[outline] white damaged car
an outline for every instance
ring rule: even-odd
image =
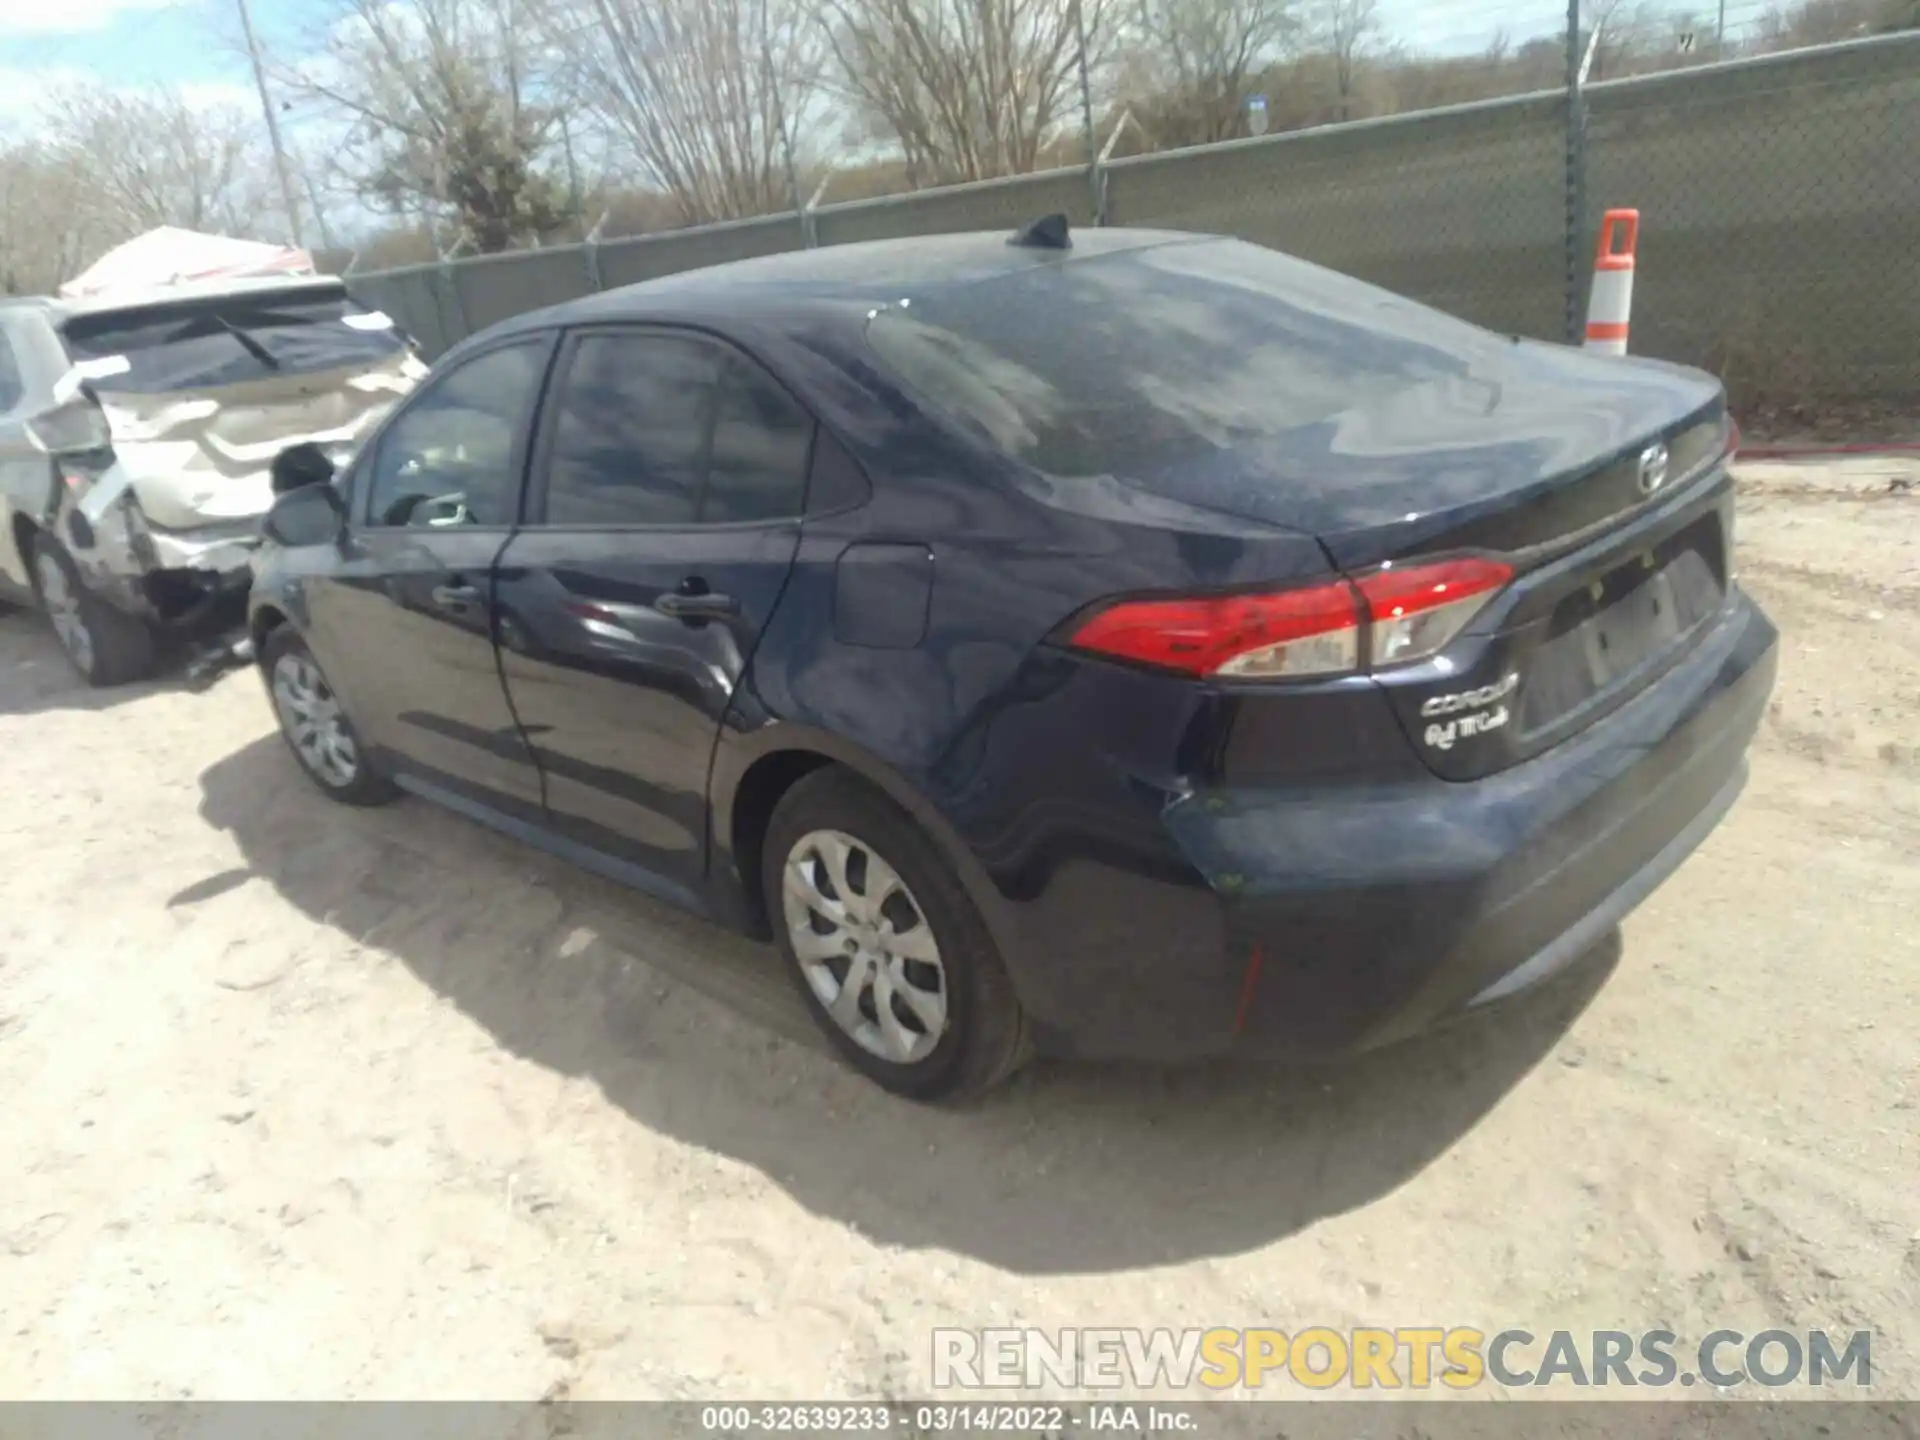
[[[242,613],[261,519],[273,501],[270,464],[289,445],[309,441],[340,460],[427,371],[405,337],[385,314],[363,308],[334,277],[276,277],[182,284],[95,300],[16,299],[0,302],[0,594],[43,610],[71,662],[91,684],[114,685],[147,673],[163,636],[216,629],[222,617]]]

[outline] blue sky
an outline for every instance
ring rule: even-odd
[[[58,96],[65,86],[83,84],[129,87],[162,82],[208,98],[234,98],[256,104],[242,52],[235,0],[0,0],[0,122],[23,128],[49,95]],[[297,52],[328,9],[314,0],[252,0],[255,22],[265,43],[291,54]]]
[[[237,14],[230,3],[215,10],[215,0],[0,0],[0,69],[12,76],[70,77],[75,71],[87,71],[114,85],[132,85],[150,81],[210,84],[245,77],[224,47],[238,36]],[[255,0],[262,20],[283,18],[289,9],[284,0]]]

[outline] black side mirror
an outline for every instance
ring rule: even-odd
[[[346,518],[345,503],[333,485],[324,483],[309,483],[279,496],[264,518],[262,529],[267,539],[289,548],[336,543],[343,532]]]
[[[304,486],[331,484],[336,468],[334,462],[320,446],[312,442],[304,442],[284,448],[274,457],[270,472],[272,492],[277,496],[287,495]]]

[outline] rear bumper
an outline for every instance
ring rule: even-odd
[[[81,509],[69,513],[62,528],[70,551],[90,590],[124,612],[153,623],[191,625],[211,609],[246,593],[251,579],[251,561],[260,543],[258,520],[224,521],[189,530],[167,530],[149,523],[129,496],[90,517]]]
[[[1105,900],[1085,922],[1103,932],[1098,963],[1078,965],[1079,1004],[1059,1004],[1051,976],[1035,984],[1041,1043],[1058,1052],[1174,1059],[1248,1050],[1308,1059],[1359,1051],[1413,1034],[1446,1015],[1523,990],[1585,952],[1678,867],[1735,801],[1745,775],[1745,756],[1774,682],[1777,632],[1751,601],[1736,591],[1710,631],[1658,681],[1587,731],[1529,761],[1472,783],[1400,776],[1385,784],[1193,793],[1165,810],[1161,822],[1194,871],[1191,886],[1116,872],[1083,887]],[[1018,984],[1046,962],[1044,955],[1010,956]]]

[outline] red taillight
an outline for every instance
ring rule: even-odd
[[[1218,597],[1120,602],[1095,614],[1077,629],[1071,643],[1078,648],[1193,674],[1269,675],[1351,669],[1357,665],[1360,617],[1354,592],[1345,581],[1305,589]]]
[[[1370,663],[1376,667],[1427,657],[1445,646],[1512,576],[1511,566],[1484,557],[1466,557],[1438,563],[1401,568],[1387,567],[1361,578],[1356,584],[1366,600],[1371,626]]]
[[[1198,676],[1265,678],[1334,674],[1359,670],[1364,652],[1372,668],[1424,658],[1446,645],[1513,573],[1506,564],[1477,556],[1420,565],[1382,568],[1352,582],[1342,580],[1299,589],[1213,597],[1122,601],[1096,612],[1074,631],[1070,644],[1079,649]]]

